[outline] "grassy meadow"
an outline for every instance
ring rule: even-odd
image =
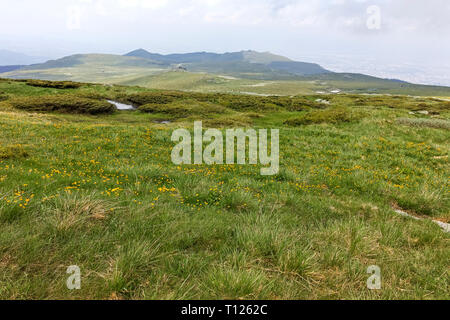
[[[399,81],[391,81],[359,74],[343,73],[337,73],[296,76],[278,72],[259,64],[273,59],[273,55],[253,52],[254,57],[249,60],[255,63],[222,64],[218,62],[202,64],[190,63],[184,64],[187,68],[188,72],[175,71],[172,66],[154,60],[130,56],[123,56],[103,54],[96,54],[74,55],[0,74],[0,78],[56,80],[145,87],[154,89],[169,90],[180,90],[202,92],[221,92],[260,95],[308,95],[320,93],[331,93],[337,90],[344,93],[355,94],[367,93],[376,94],[393,94],[431,96],[450,96],[448,87],[418,85]]]
[[[83,84],[72,86],[2,79],[0,85],[0,299],[450,299],[450,236],[431,220],[450,222],[449,176],[450,102],[434,98],[385,95],[303,95],[274,97],[153,90],[130,86]],[[203,120],[203,127],[220,128],[246,127],[280,129],[280,173],[274,176],[261,176],[259,165],[175,165],[171,163],[172,130],[183,127],[192,128],[195,120]],[[81,290],[68,290],[66,269],[72,265],[80,266],[82,276]],[[380,266],[382,274],[382,290],[369,290],[366,285],[370,265]],[[138,110],[111,112],[106,99],[135,105]],[[416,220],[399,215],[393,209],[399,209],[424,219]]]

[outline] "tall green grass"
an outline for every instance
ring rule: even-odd
[[[6,154],[0,160],[0,298],[5,299],[449,299],[448,261],[450,256],[449,236],[429,219],[449,221],[448,172],[448,129],[436,127],[401,125],[396,120],[409,116],[411,97],[340,95],[320,98],[330,101],[330,105],[316,105],[317,96],[286,97],[245,97],[216,94],[176,93],[176,99],[166,103],[151,102],[151,113],[128,111],[96,116],[56,112],[38,113],[12,107],[11,102],[21,97],[37,102],[49,96],[88,97],[94,101],[132,96],[147,91],[143,88],[94,85],[84,85],[76,90],[34,87],[22,82],[0,81],[0,90],[11,98],[0,103],[0,154]],[[176,166],[171,161],[171,132],[179,128],[192,129],[194,120],[203,120],[206,127],[226,129],[237,126],[251,126],[256,129],[280,128],[280,173],[274,176],[260,176],[260,166],[215,165]],[[382,273],[382,290],[374,291],[367,288],[367,267],[378,265]],[[67,290],[67,269],[70,265],[79,265],[82,277],[81,290]],[[417,115],[417,119],[449,121],[449,110],[439,107],[441,101],[424,99],[439,115]],[[365,116],[355,121],[335,121],[333,116],[336,109]],[[286,126],[285,121],[304,117],[319,117],[320,121],[299,126]],[[423,222],[405,218],[393,210],[398,207],[426,218]],[[242,108],[229,108],[224,102],[243,100]],[[163,117],[174,117],[171,124],[158,124],[153,121]],[[150,91],[142,96],[165,96],[160,92]],[[296,99],[305,107],[291,108]]]

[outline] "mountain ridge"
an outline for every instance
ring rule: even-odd
[[[298,76],[302,76],[331,73],[331,71],[325,69],[318,64],[312,63],[295,61],[283,56],[273,54],[269,52],[259,52],[251,50],[235,52],[227,52],[222,54],[209,52],[196,52],[180,54],[171,54],[165,55],[149,52],[142,48],[130,52],[124,55],[128,57],[137,57],[157,61],[168,64],[184,64],[189,67],[194,71],[201,71],[226,72],[229,70],[236,72],[235,65],[242,69],[253,69],[265,73],[270,73],[277,72],[283,75],[291,74]]]
[[[377,94],[381,93],[418,95],[423,94],[438,96],[450,96],[449,87],[416,85],[401,80],[387,79],[356,73],[336,73],[323,68],[319,64],[297,61],[267,52],[246,51],[222,53],[200,52],[168,54],[151,53],[143,49],[137,49],[124,55],[108,54],[76,54],[38,64],[0,68],[0,77],[16,79],[32,79],[87,82],[110,84],[131,85],[163,89],[244,93],[255,94],[310,94],[327,92],[364,93]]]

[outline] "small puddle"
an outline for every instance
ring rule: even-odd
[[[114,105],[115,105],[118,110],[135,110],[135,108],[131,105],[129,105],[125,104],[110,100],[106,100],[110,103]]]

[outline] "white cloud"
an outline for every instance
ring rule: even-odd
[[[59,1],[39,0],[40,12],[48,20],[39,27],[44,28],[52,22],[51,11],[56,13],[59,7],[78,5],[83,9],[83,19],[98,20],[97,26],[125,16],[148,20],[147,24],[158,22],[202,23],[241,26],[251,25],[296,27],[316,29],[317,30],[331,28],[335,31],[339,30],[343,32],[367,32],[366,24],[367,16],[366,9],[371,5],[378,5],[382,11],[382,32],[386,33],[415,32],[429,32],[450,31],[450,1],[446,0],[299,0],[75,0]],[[36,13],[26,8],[35,7],[37,2],[28,0],[6,3],[0,1],[2,12],[13,12],[2,17],[6,24],[9,19],[20,20]],[[95,16],[105,17],[106,22]],[[91,23],[90,28],[95,24]]]
[[[118,0],[118,3],[120,7],[125,8],[137,8],[154,9],[161,8],[165,6],[169,3],[169,0]]]
[[[325,52],[331,52],[331,59],[338,54],[357,52],[378,59],[383,56],[390,61],[402,62],[405,58],[428,62],[433,65],[447,62],[450,55],[450,1],[446,0],[205,0],[24,0],[18,1],[0,0],[0,48],[27,50],[36,55],[57,55],[59,51],[67,54],[78,52],[123,52],[141,47],[160,52],[183,52],[200,50],[225,51],[246,49],[267,50],[300,59],[307,50],[313,57]],[[381,30],[371,30],[367,28],[367,7],[377,5],[381,10]],[[67,11],[72,7],[76,7],[78,11]]]

